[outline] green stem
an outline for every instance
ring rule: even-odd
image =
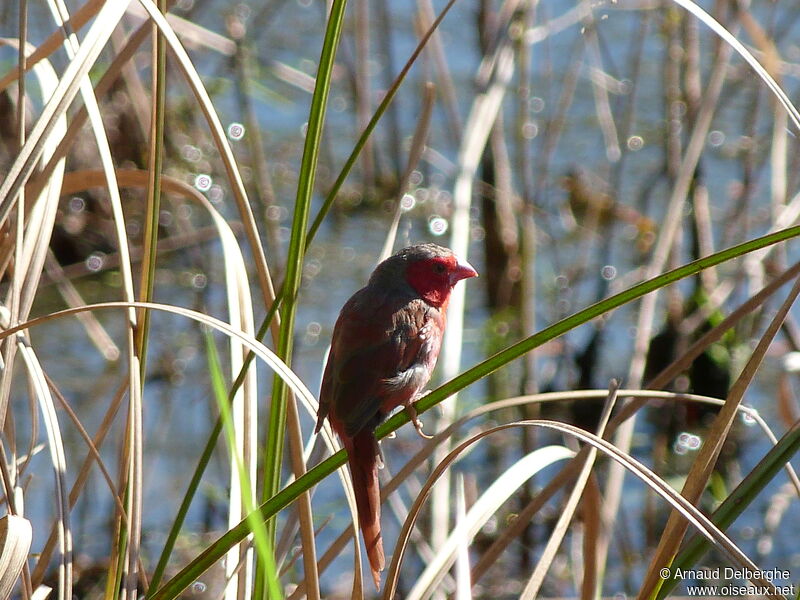
[[[322,48],[314,93],[312,99],[300,172],[287,260],[287,267],[283,286],[285,299],[281,307],[281,327],[276,353],[287,365],[291,365],[296,309],[296,299],[301,281],[309,217],[334,62],[343,26],[346,0],[333,0]],[[279,491],[286,422],[287,388],[277,374],[273,381],[265,454],[263,499],[271,498]],[[256,598],[268,598],[263,569],[256,570],[256,579],[254,591]],[[272,520],[267,523],[268,535],[273,547],[275,543],[276,522]]]

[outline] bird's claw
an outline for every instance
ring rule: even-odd
[[[426,434],[423,430],[423,423],[418,419],[414,419],[412,422],[419,436],[427,440],[433,439],[434,436]]]
[[[429,440],[433,438],[433,436],[426,434],[423,430],[423,423],[419,420],[417,412],[413,405],[414,404],[410,402],[406,405],[406,409],[413,424],[418,434],[424,439]]]

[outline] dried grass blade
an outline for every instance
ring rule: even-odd
[[[101,446],[122,403],[123,395],[127,387],[127,382],[121,385],[109,407],[97,432],[89,447],[90,449],[82,465],[69,496],[70,508],[74,507],[87,480],[92,462],[96,456],[91,449]],[[54,526],[40,554],[31,578],[34,587],[40,587],[56,543],[57,532]],[[71,415],[68,405],[62,402],[65,409]],[[120,507],[122,501],[114,494]],[[60,395],[56,389],[55,394],[61,400]],[[83,431],[81,426],[78,431]],[[112,484],[111,489],[116,489]]]
[[[699,19],[738,53],[753,69],[764,82],[789,115],[796,128],[800,131],[800,114],[780,86],[752,54],[734,35],[696,3],[691,0],[672,0],[677,4],[685,9]]]
[[[43,42],[27,57],[25,68],[26,72],[33,68],[39,62],[50,56],[63,42],[65,38],[63,29],[59,29],[54,32]],[[69,22],[71,29],[76,31],[82,28],[100,9],[106,0],[87,0],[87,2],[77,10]],[[11,83],[19,78],[20,69],[13,69],[0,79],[0,91],[5,90]]]
[[[424,87],[424,93],[422,97],[422,108],[417,119],[417,123],[410,146],[407,164],[399,183],[394,216],[385,240],[378,263],[389,257],[392,253],[401,216],[404,210],[403,200],[408,188],[410,178],[420,159],[425,148],[425,143],[427,138],[436,95],[434,83],[427,82]]]
[[[581,600],[592,600],[602,591],[599,586],[598,561],[598,550],[600,546],[600,537],[602,526],[602,497],[597,476],[593,473],[588,482],[581,500],[582,520],[584,526],[582,555],[583,559],[582,565]]]
[[[26,195],[20,188],[18,199],[18,217],[15,229],[16,234],[13,239],[15,268],[10,289],[10,300],[5,301],[10,308],[10,321],[17,322],[26,318],[29,311],[29,300],[35,292],[39,274],[35,269],[30,267],[30,256],[36,251],[46,250],[50,235],[64,165],[61,161],[54,170],[52,180],[35,196]],[[16,345],[10,344],[5,349],[2,362],[9,367],[4,369],[0,381],[0,422],[5,422],[7,407],[10,391]],[[43,100],[51,97],[58,85],[58,78],[48,60],[33,68]],[[66,128],[66,120],[63,115],[56,119],[52,132],[43,142],[43,157],[48,157],[52,155],[54,147]],[[33,50],[31,44],[24,44],[25,51],[20,50],[20,41],[0,39],[0,44],[13,46],[17,48],[20,55],[29,53]],[[28,215],[26,224],[23,216],[26,212],[24,199],[34,197],[33,208]],[[20,131],[20,143],[25,139],[22,131]]]
[[[471,590],[469,560],[469,551],[470,539],[467,535],[463,535],[462,538],[456,541],[457,546],[455,562],[455,600],[471,600],[472,597]],[[463,474],[458,473],[456,480],[456,492],[457,490],[455,513],[456,525],[456,529],[459,529],[459,525],[466,519],[466,497],[465,482]]]
[[[266,259],[241,175],[239,171],[224,129],[211,99],[200,77],[182,44],[164,16],[151,0],[139,0],[142,4],[168,43],[178,64],[195,96],[208,125],[215,144],[220,153],[237,207],[241,217],[253,256],[259,283],[265,306],[270,306],[276,298]]]
[[[106,2],[102,7],[74,58],[67,67],[52,97],[45,106],[19,155],[12,165],[7,176],[0,187],[0,224],[4,223],[20,190],[30,177],[37,162],[43,154],[44,146],[54,127],[58,118],[62,116],[76,95],[82,79],[93,65],[124,12],[129,0],[118,0],[114,2]]]
[[[46,600],[49,596],[53,589],[48,586],[44,585],[39,585],[36,589],[31,596],[31,600]]]
[[[43,414],[52,464],[55,477],[55,499],[57,514],[59,536],[60,560],[58,572],[58,599],[63,600],[72,600],[72,530],[70,524],[70,510],[65,479],[66,475],[66,456],[55,407],[43,372],[35,354],[27,341],[20,336],[18,340],[18,350],[27,369],[29,378]]]
[[[225,56],[235,56],[237,50],[235,41],[198,24],[173,13],[167,13],[165,17],[185,45],[192,47],[201,46],[215,51]],[[149,16],[139,3],[130,3],[127,12],[128,16],[140,22],[148,20]]]
[[[298,499],[296,505],[300,526],[302,558],[305,584],[308,591],[307,597],[311,600],[319,600],[321,596],[317,566],[317,556],[310,491],[304,491]],[[301,477],[306,471],[306,465],[303,455],[302,433],[296,402],[290,402],[287,406],[287,420],[289,443],[289,457],[295,479]]]
[[[316,401],[313,395],[298,376],[269,349],[250,335],[235,328],[221,320],[197,311],[177,306],[157,303],[115,301],[92,304],[81,307],[67,309],[31,319],[19,325],[0,331],[0,340],[20,332],[48,322],[71,316],[83,311],[98,310],[141,308],[160,311],[185,317],[208,326],[221,332],[228,336],[236,337],[275,371],[290,387],[295,394],[306,399],[312,407]]]
[[[30,521],[18,515],[8,514],[0,519],[0,600],[5,600],[9,598],[27,560],[32,538],[32,529]]]
[[[597,449],[591,448],[588,452],[576,482],[561,513],[538,562],[521,595],[521,600],[532,600],[537,596],[546,575],[549,570],[568,528],[580,501],[584,493],[585,487],[595,463],[597,453]],[[598,437],[602,438],[609,420],[612,409],[616,402],[618,387],[617,381],[611,381],[608,394],[600,419],[597,432]]]
[[[800,421],[795,424],[731,493],[715,511],[711,518],[721,528],[727,528],[772,480],[779,469],[784,468],[790,469],[789,460],[796,455],[800,444]],[[708,541],[696,535],[676,557],[672,564],[671,572],[676,573],[677,568],[691,569],[708,549]],[[657,599],[666,598],[671,590],[678,582],[677,578],[672,578],[663,583],[658,591]],[[791,479],[797,485],[796,476]]]

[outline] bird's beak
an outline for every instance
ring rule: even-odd
[[[458,260],[455,270],[450,273],[450,285],[454,286],[458,281],[478,276],[477,272],[467,261]]]

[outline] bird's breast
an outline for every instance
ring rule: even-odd
[[[429,381],[437,360],[441,344],[443,329],[443,321],[441,313],[433,307],[413,306],[413,310],[403,311],[396,322],[395,333],[398,346],[402,347],[405,360],[401,361],[401,367],[393,376],[384,380],[385,395],[382,404],[382,410],[387,413],[396,407],[409,403],[418,394]]]

